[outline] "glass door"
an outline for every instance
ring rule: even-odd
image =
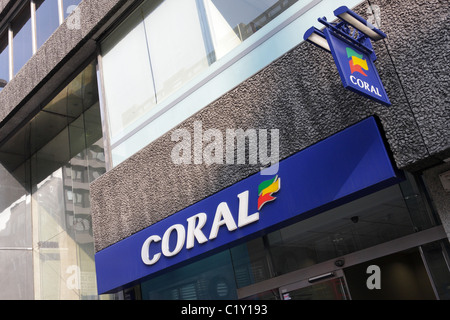
[[[350,296],[348,292],[344,276],[342,270],[339,270],[330,272],[306,279],[284,286],[280,288],[280,295],[282,300],[349,300]]]

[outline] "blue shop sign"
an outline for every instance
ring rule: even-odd
[[[370,117],[280,162],[277,175],[271,176],[255,174],[101,251],[95,255],[98,287],[99,294],[110,292],[138,282],[142,278],[156,275],[281,228],[396,183],[401,179],[392,163],[375,119]]]

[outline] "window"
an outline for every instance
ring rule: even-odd
[[[299,0],[284,0],[280,1],[274,0],[205,0],[203,1],[215,53],[215,58],[220,59],[243,41],[259,30],[276,17],[292,5]]]
[[[207,54],[202,33],[201,26],[195,0],[185,0],[183,1],[171,0],[164,1],[144,19],[147,41],[149,48],[154,80],[156,89],[156,96],[157,102],[162,101],[197,75],[208,66]]]
[[[141,11],[138,11],[119,27],[115,33],[102,44],[102,48],[104,56],[102,62],[104,69],[103,75],[104,79],[105,93],[110,114],[109,122],[112,134],[116,134],[122,131],[140,116],[149,111],[156,103],[153,85],[153,79],[147,45],[145,38],[145,27],[142,21]]]
[[[0,240],[3,246],[14,248],[20,256],[29,255],[29,260],[22,262],[24,258],[12,260],[12,256],[6,255],[0,251],[0,270],[11,269],[11,281],[3,281],[0,297],[5,297],[3,291],[18,297],[41,300],[50,299],[97,299],[95,276],[94,247],[89,206],[89,185],[93,180],[88,173],[91,167],[96,166],[97,176],[106,171],[103,164],[96,160],[92,161],[87,155],[93,150],[98,154],[103,153],[102,127],[99,104],[88,91],[98,91],[96,79],[96,62],[92,62],[59,94],[33,118],[0,146],[0,189],[7,187],[12,191],[0,193]],[[70,279],[76,273],[83,276],[83,280],[76,285]],[[16,294],[17,288],[29,290]],[[43,284],[33,289],[33,283]],[[33,247],[33,252],[26,249]],[[78,155],[84,156],[81,160]],[[79,108],[77,104],[84,106]]]
[[[200,22],[195,0],[178,1],[174,0],[147,2],[141,7],[102,44],[105,91],[109,110],[111,134],[116,136],[153,108],[156,104],[165,99],[203,70],[208,67],[207,53],[204,46]]]
[[[13,74],[15,75],[25,64],[33,55],[32,39],[30,5],[25,5],[21,11],[17,16],[12,23],[13,39]]]
[[[0,79],[2,79],[8,81],[9,79],[9,52],[8,39],[8,35],[6,31],[5,33],[1,34],[0,35]],[[2,88],[0,88],[1,92]]]
[[[66,190],[67,200],[69,201],[73,201],[73,194],[72,190]]]
[[[142,297],[143,300],[230,300],[237,299],[236,288],[233,271],[233,266],[230,253],[226,250],[214,255],[163,274],[141,283]]]
[[[73,11],[79,4],[82,0],[32,0],[24,2],[22,6],[18,8],[18,12],[13,13],[9,28],[5,29],[0,36],[0,79],[9,80],[18,73],[23,66],[54,32],[59,26]],[[13,39],[9,39],[9,30],[13,35]],[[11,48],[13,53],[10,58],[9,48]],[[12,59],[12,65],[9,64]],[[3,24],[7,25],[7,21]]]
[[[247,63],[243,69],[226,72],[240,60],[249,56],[265,41],[290,24],[289,19],[297,18],[307,11],[307,7],[319,3],[319,0],[311,0],[307,3],[296,0],[161,0],[153,1],[147,0],[102,41],[102,73],[106,108],[108,117],[110,137],[114,166],[144,146],[205,106],[204,102],[212,102],[219,96],[259,70],[273,60],[272,53],[259,56]],[[227,73],[226,78],[213,88],[203,89],[223,73]],[[190,96],[200,95],[201,101]],[[283,51],[277,46],[275,51]],[[259,31],[267,26],[264,32]],[[261,34],[252,38],[255,33]]]
[[[44,42],[48,39],[59,26],[58,2],[54,0],[35,0],[36,6],[36,32],[37,48],[41,47]]]
[[[84,167],[73,167],[72,170],[72,178],[74,181],[81,182],[85,182],[84,175]]]

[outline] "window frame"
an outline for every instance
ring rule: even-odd
[[[5,46],[3,50],[2,49],[1,44],[0,46],[0,54],[2,54],[4,52],[6,52],[7,56],[7,60],[6,58],[8,64],[6,68],[7,71],[5,75],[0,76],[0,79],[4,80],[9,81],[9,75],[10,77],[9,68],[10,61],[9,42],[9,34],[8,36],[9,30],[8,29],[0,31],[0,45],[2,42]],[[0,88],[0,92],[2,89],[3,88]]]
[[[11,37],[9,39],[10,42],[9,45],[11,49],[10,54],[11,52],[12,64],[10,60],[10,69],[11,67],[10,74],[11,80],[18,72],[26,63],[26,62],[16,71],[16,62],[17,54],[15,50],[15,44],[17,44],[16,36],[23,32],[27,33],[28,31],[24,29],[30,21],[31,43],[31,54],[30,58],[34,55],[35,45],[34,36],[33,15],[33,1],[28,0],[24,5],[20,7],[14,17],[9,24],[9,28]]]
[[[7,46],[9,49],[8,55],[9,59],[9,66],[8,64],[9,75],[8,73],[9,78],[3,80],[11,81],[20,70],[23,66],[18,70],[14,70],[14,37],[15,35],[14,24],[26,8],[28,6],[30,9],[30,17],[25,24],[29,21],[31,22],[31,40],[32,54],[30,58],[34,56],[39,49],[37,38],[37,27],[36,14],[37,8],[36,3],[41,0],[28,0],[17,6],[4,24],[4,28],[0,28],[0,36],[8,36],[7,42]],[[56,0],[58,8],[58,27],[62,25],[66,19],[66,15],[64,11],[64,0]],[[46,1],[56,1],[54,0],[43,0]],[[79,1],[81,4],[81,0]]]

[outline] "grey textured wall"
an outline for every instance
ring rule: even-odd
[[[450,8],[449,1],[443,0],[415,1],[376,1],[382,9],[382,27],[386,26],[389,33],[389,38],[386,44],[398,75],[410,109],[413,113],[419,127],[423,141],[429,154],[440,159],[450,157],[450,97],[448,93],[450,86]]]
[[[194,121],[202,120],[204,130],[211,128],[222,130],[240,128],[280,129],[280,152],[283,159],[371,115],[376,115],[380,118],[389,144],[398,167],[410,170],[418,170],[437,163],[449,155],[450,139],[450,106],[448,92],[450,85],[450,75],[448,71],[449,53],[449,1],[419,1],[381,0],[370,2],[381,7],[381,29],[389,35],[387,40],[375,44],[378,59],[376,65],[393,105],[388,108],[343,89],[339,76],[331,56],[306,43],[300,45],[183,123],[178,127],[192,130]],[[92,184],[91,188],[93,223],[97,252],[258,171],[257,167],[246,165],[173,165],[170,156],[174,143],[168,133],[139,152]],[[355,10],[365,17],[369,3],[364,3]]]

